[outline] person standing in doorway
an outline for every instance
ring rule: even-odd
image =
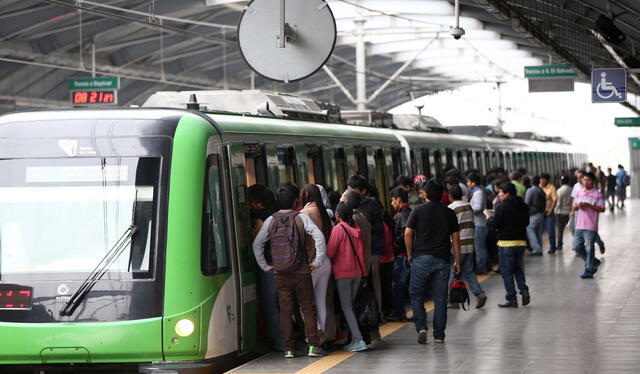
[[[499,264],[506,292],[506,302],[497,306],[504,308],[518,308],[514,278],[522,297],[522,306],[530,304],[530,292],[525,279],[523,258],[526,245],[527,231],[530,217],[528,207],[517,194],[515,186],[509,182],[501,184],[498,194],[502,202],[496,207],[493,217],[488,211],[488,227],[498,232]]]
[[[425,344],[427,340],[427,317],[424,305],[424,297],[427,287],[431,288],[435,305],[433,324],[433,334],[435,343],[444,343],[447,318],[447,307],[448,285],[452,247],[454,259],[454,273],[458,274],[460,270],[460,234],[456,215],[453,211],[440,203],[443,192],[443,185],[433,178],[421,186],[427,196],[427,202],[416,207],[410,214],[405,231],[405,243],[408,261],[411,265],[410,288],[411,303],[413,311],[416,330],[418,334],[418,344]]]
[[[554,185],[550,183],[551,176],[546,173],[541,175],[540,180],[540,185],[546,196],[545,212],[543,222],[543,235],[546,230],[548,234],[550,247],[548,251],[549,255],[555,253],[556,249],[555,220],[556,222],[555,212],[554,212],[558,199],[557,191]]]
[[[406,321],[405,301],[405,291],[410,270],[404,238],[405,228],[411,212],[408,202],[408,193],[403,188],[395,188],[390,194],[392,206],[396,212],[395,219],[395,228],[393,236],[395,257],[393,273],[392,290],[392,313],[389,319],[392,322],[402,322]]]
[[[584,279],[592,278],[597,271],[601,261],[595,257],[595,243],[598,230],[598,226],[599,214],[605,211],[605,205],[603,195],[595,188],[596,176],[592,173],[586,173],[583,183],[584,187],[578,194],[574,202],[573,207],[574,211],[581,211],[577,218],[573,246],[576,251],[585,262],[584,272],[580,277]]]

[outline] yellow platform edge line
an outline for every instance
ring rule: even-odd
[[[226,373],[247,374],[321,374],[358,353],[359,352],[348,352],[340,350],[342,351],[335,351],[300,370],[294,373],[255,373],[235,372],[238,368]],[[406,326],[410,322],[388,322],[380,326],[380,335],[383,338]],[[425,308],[427,312],[432,312],[434,308],[434,304],[432,300],[425,303]],[[478,282],[483,282],[493,276],[490,274],[477,275]],[[412,316],[412,311],[410,311],[406,314],[410,317]]]

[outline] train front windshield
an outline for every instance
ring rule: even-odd
[[[103,279],[128,279],[153,278],[154,262],[154,239],[156,200],[160,167],[160,157],[98,157],[92,158],[0,159],[0,280],[84,279],[100,262],[133,225],[137,229],[130,242],[109,268]]]

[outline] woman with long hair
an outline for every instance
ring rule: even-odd
[[[302,189],[300,196],[303,206],[301,213],[309,216],[316,225],[323,233],[325,240],[325,244],[328,242],[332,227],[331,221],[322,200],[320,189],[314,184],[305,184]],[[318,321],[318,328],[320,336],[321,344],[325,342],[325,331],[327,316],[327,304],[326,300],[329,281],[331,274],[331,262],[326,258],[320,267],[311,273],[315,296]],[[316,255],[312,252],[315,247],[313,239],[309,237],[307,245],[308,251],[308,260],[311,261]]]

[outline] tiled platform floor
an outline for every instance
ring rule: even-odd
[[[482,284],[489,297],[488,305],[482,310],[449,310],[445,344],[434,344],[430,335],[428,345],[417,345],[414,324],[390,324],[383,329],[389,334],[368,351],[354,354],[338,352],[321,359],[302,357],[285,360],[280,352],[268,354],[234,370],[233,373],[329,373],[333,374],[360,373],[542,373],[546,374],[559,373],[640,373],[640,201],[630,201],[625,211],[607,212],[600,217],[600,233],[607,246],[603,262],[594,280],[578,279],[583,270],[583,261],[575,256],[571,248],[571,233],[565,232],[565,250],[552,256],[545,253],[543,257],[526,257],[526,278],[531,291],[532,302],[528,307],[504,310],[495,305],[505,299],[502,281],[499,275],[488,278]]]

